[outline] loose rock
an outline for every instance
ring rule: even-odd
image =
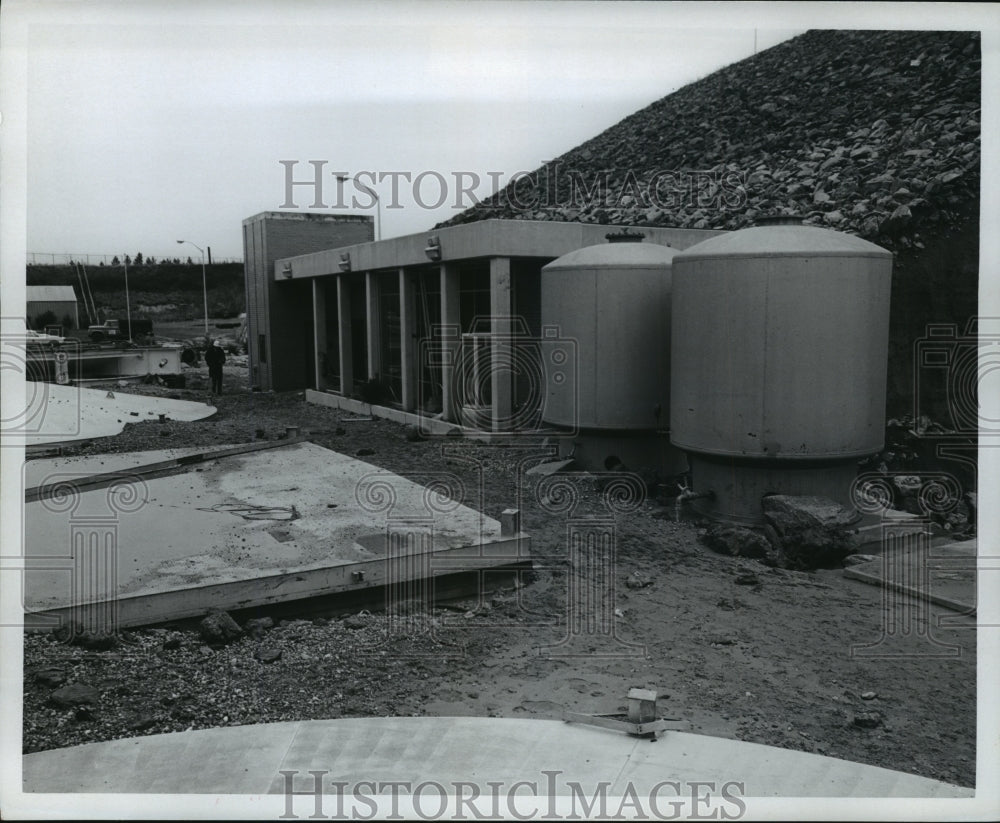
[[[243,628],[245,633],[253,639],[260,639],[269,630],[275,625],[272,617],[266,616],[261,618],[253,618],[246,621]]]
[[[764,515],[779,539],[783,567],[809,571],[818,568],[836,568],[853,550],[855,545],[851,528],[854,518],[852,513],[836,502],[823,497],[783,495],[767,495],[762,501]]]
[[[118,644],[118,638],[114,633],[96,632],[85,632],[74,638],[74,644],[90,650],[99,651],[114,649]]]
[[[50,688],[55,688],[65,683],[67,676],[66,672],[62,669],[57,667],[47,667],[49,668],[40,669],[34,672],[34,679],[41,684]]]
[[[736,556],[761,559],[765,561],[778,562],[775,550],[764,536],[753,530],[736,526],[712,526],[703,537],[704,544],[717,553]]]
[[[74,683],[58,689],[49,696],[50,703],[61,708],[73,708],[79,706],[91,706],[96,705],[100,697],[100,693],[92,686],[81,683]]]
[[[632,572],[626,579],[625,584],[628,589],[639,589],[651,586],[653,585],[653,580],[645,573],[637,570]]]
[[[227,612],[221,611],[209,615],[199,623],[199,633],[205,642],[212,645],[223,645],[232,641],[243,635],[243,631],[240,627]]]
[[[859,565],[870,562],[877,559],[876,555],[862,554],[851,554],[844,558],[843,563],[844,567]]]
[[[853,719],[853,724],[860,728],[872,729],[879,727],[882,723],[881,715],[877,712],[863,712],[855,715]]]
[[[135,731],[142,731],[150,728],[157,723],[157,719],[153,716],[143,716],[128,724],[128,729]]]

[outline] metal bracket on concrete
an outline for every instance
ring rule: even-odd
[[[510,537],[520,533],[520,511],[517,509],[506,509],[501,512],[500,520],[501,526],[501,535],[505,537]]]
[[[627,694],[627,715],[609,714],[592,715],[573,712],[563,712],[564,722],[572,722],[625,732],[631,735],[656,740],[661,733],[671,728],[672,723],[682,722],[680,718],[656,718],[655,711],[657,693],[652,690],[633,688]]]

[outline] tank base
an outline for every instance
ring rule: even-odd
[[[583,470],[597,473],[618,470],[645,471],[654,470],[665,478],[683,474],[688,470],[688,461],[685,453],[670,443],[668,434],[654,431],[589,430],[580,432],[576,435],[559,438],[559,456],[564,459],[572,455],[576,464]]]
[[[719,458],[690,453],[691,487],[694,492],[714,492],[714,497],[693,499],[687,505],[696,513],[714,521],[750,526],[765,525],[761,501],[764,496],[770,494],[805,495],[826,497],[840,504],[850,511],[855,511],[851,496],[851,486],[859,471],[856,458],[846,462],[803,465],[792,461],[769,461]]]

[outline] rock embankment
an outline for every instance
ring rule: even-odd
[[[450,225],[495,217],[737,230],[764,214],[794,212],[806,222],[856,234],[896,251],[923,246],[925,235],[948,231],[960,218],[959,207],[980,197],[980,38],[977,32],[865,31],[811,31],[689,85],[643,109],[443,225]]]

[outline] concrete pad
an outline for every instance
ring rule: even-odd
[[[78,479],[109,472],[135,470],[152,463],[166,461],[198,454],[209,454],[237,448],[239,444],[224,444],[211,447],[203,447],[199,446],[147,451],[68,456],[55,459],[37,459],[25,461],[23,474],[25,489],[42,485],[53,472],[57,473],[60,479]]]
[[[747,796],[758,797],[794,796],[801,797],[943,797],[972,796],[972,791],[917,776],[830,757],[759,744],[682,732],[667,732],[655,745],[637,746],[615,788],[622,791],[630,780],[636,785],[654,785],[664,772],[681,781],[736,780],[745,783]]]
[[[324,793],[335,794],[334,781],[344,784],[347,797],[361,781],[434,781],[449,789],[459,780],[478,784],[484,797],[490,797],[489,783],[501,782],[507,791],[519,781],[535,782],[539,795],[570,795],[569,780],[578,783],[588,799],[606,782],[609,796],[622,795],[630,786],[645,799],[658,784],[662,808],[674,797],[661,787],[664,781],[714,781],[717,786],[734,780],[743,783],[745,797],[973,797],[974,791],[930,779],[828,757],[745,742],[671,731],[654,743],[617,732],[551,720],[422,717],[319,720],[192,731],[91,744],[23,756],[24,792],[143,792],[199,794],[221,793],[284,794],[289,776],[294,790],[309,793],[295,798],[295,811],[301,816],[314,813],[311,771],[319,771]]]
[[[122,431],[126,424],[148,420],[158,420],[161,413],[176,421],[192,421],[207,418],[216,412],[216,407],[203,403],[124,393],[111,389],[92,389],[46,383],[26,383],[26,411],[24,422],[5,429],[5,436],[23,442],[27,446],[68,442],[116,435]]]
[[[295,737],[299,722],[271,724],[267,734],[261,734],[259,726],[241,726],[212,730],[218,734],[199,736],[194,731],[125,739],[48,751],[31,765],[40,767],[37,775],[24,776],[24,787],[32,782],[40,792],[176,793],[186,786],[200,786],[207,793],[254,793],[272,780],[274,763],[280,762]],[[45,775],[46,769],[54,769],[53,774]],[[49,779],[57,773],[56,782]]]
[[[926,519],[905,511],[890,509],[878,514],[869,514],[863,515],[860,521],[854,527],[857,533],[856,542],[856,552],[861,553],[873,553],[880,550],[884,540],[884,530],[886,526],[896,528],[908,526],[917,527],[924,523],[926,534],[931,535],[930,527],[926,525]]]
[[[125,627],[201,615],[211,608],[246,608],[436,576],[464,570],[505,566],[528,561],[528,540],[522,535],[502,537],[499,522],[446,498],[438,498],[424,486],[307,441],[205,461],[119,488],[98,488],[30,502],[25,505],[25,544],[29,567],[25,574],[25,610],[67,617],[75,605],[115,601],[119,626]],[[35,482],[56,483],[64,471],[68,479],[125,466],[141,473],[141,465],[161,462],[175,450],[126,457],[109,456],[31,461],[28,465]]]
[[[976,592],[977,538],[966,541],[932,542],[924,558],[920,553],[924,551],[908,543],[895,542],[883,549],[883,553],[866,562],[856,564],[844,569],[844,577],[879,586],[888,586],[894,590],[917,597],[926,597],[930,602],[964,614],[974,615],[976,611]],[[926,586],[919,584],[922,579],[926,579]]]

